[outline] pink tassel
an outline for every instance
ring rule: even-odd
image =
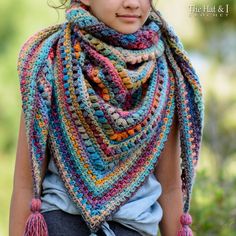
[[[41,200],[39,199],[33,198],[31,204],[31,215],[28,217],[25,228],[24,236],[48,236],[48,232],[47,225],[43,216],[40,212],[41,206]]]
[[[192,218],[190,214],[188,213],[183,213],[185,214],[181,215],[180,220],[181,225],[182,223],[182,228],[178,231],[178,235],[176,236],[193,236],[193,234],[191,228],[187,225],[190,225],[192,222]]]

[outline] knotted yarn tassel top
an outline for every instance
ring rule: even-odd
[[[189,213],[185,213],[183,214],[182,214],[180,218],[180,222],[182,226],[182,227],[179,231],[177,236],[193,236],[193,234],[191,228],[190,229],[189,225],[192,224],[192,218],[190,214]]]
[[[25,228],[24,236],[48,236],[48,232],[47,225],[43,216],[40,212],[41,206],[41,200],[37,198],[33,198],[31,202],[31,213],[27,220]]]

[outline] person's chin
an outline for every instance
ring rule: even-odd
[[[123,27],[122,29],[117,27],[116,30],[117,31],[123,34],[132,34],[139,30],[140,27],[134,26],[135,27],[128,26]]]

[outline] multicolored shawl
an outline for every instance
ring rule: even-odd
[[[203,107],[201,86],[198,78],[178,38],[170,27],[160,30],[161,24],[160,18],[151,13],[143,28],[132,34],[122,34],[110,28],[96,18],[83,6],[77,3],[67,9],[65,23],[47,28],[30,37],[24,45],[20,53],[18,66],[24,115],[30,154],[34,184],[34,198],[31,205],[32,214],[29,218],[26,227],[25,235],[47,235],[47,228],[40,212],[40,203],[42,165],[48,147],[53,158],[70,197],[78,208],[92,233],[96,233],[102,223],[111,217],[144,183],[150,173],[154,171],[168,136],[175,112],[177,113],[181,142],[181,153],[182,187],[184,206],[181,222],[183,226],[178,235],[191,235],[191,231],[188,226],[191,222],[191,217],[188,213],[190,206],[190,199],[201,142],[203,122]]]

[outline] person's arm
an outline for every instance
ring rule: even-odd
[[[30,204],[32,199],[33,189],[33,183],[31,171],[31,165],[29,157],[29,153],[26,135],[26,132],[23,112],[22,110],[21,115],[19,133],[18,138],[18,142],[16,156],[14,178],[13,191],[11,199],[10,213],[9,236],[18,236],[23,235],[24,227],[27,219],[30,213]],[[43,176],[45,173],[47,163],[45,161],[43,169]]]
[[[163,211],[163,217],[160,223],[160,231],[162,236],[176,236],[178,231],[182,227],[179,220],[183,210],[182,194],[181,187],[181,181],[180,174],[181,176],[180,167],[180,140],[179,136],[177,118],[175,114],[171,129],[163,151],[160,159],[155,169],[155,174],[157,179],[160,183],[162,187],[162,193],[158,201],[162,207]]]

